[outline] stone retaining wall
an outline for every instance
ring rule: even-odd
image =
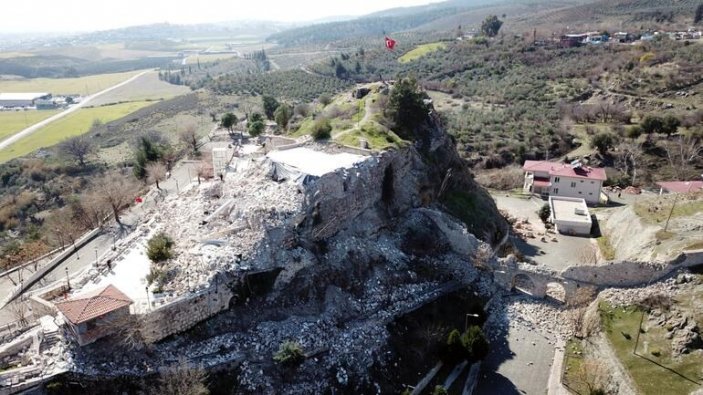
[[[625,287],[641,285],[656,281],[664,277],[673,271],[681,268],[694,266],[703,264],[703,250],[686,251],[677,258],[662,266],[656,267],[648,263],[642,262],[634,262],[628,261],[614,262],[601,266],[583,266],[569,267],[560,274],[563,278],[586,283],[602,287]]]
[[[143,315],[144,321],[144,327],[143,334],[147,342],[156,342],[168,336],[185,331],[200,322],[220,312],[228,309],[233,294],[228,286],[221,284],[217,286],[211,284],[209,288],[159,307]]]

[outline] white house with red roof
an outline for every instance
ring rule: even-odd
[[[558,196],[574,198],[583,198],[587,203],[598,204],[600,200],[601,189],[606,178],[605,169],[586,166],[579,161],[574,161],[570,163],[560,163],[556,162],[527,160],[522,167],[525,173],[523,190],[527,193],[533,193],[544,197],[553,196]]]

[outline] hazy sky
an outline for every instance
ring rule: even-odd
[[[213,22],[242,19],[276,20],[283,21],[304,21],[339,15],[360,15],[393,7],[419,5],[438,1],[431,0],[257,0],[127,0],[2,0],[0,7],[0,32],[30,32],[102,30],[127,26],[160,22],[181,23],[192,23]]]

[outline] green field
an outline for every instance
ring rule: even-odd
[[[81,109],[37,131],[25,138],[20,140],[6,148],[0,151],[0,163],[28,154],[40,148],[48,147],[56,144],[69,137],[82,134],[88,131],[95,120],[97,119],[105,123],[121,118],[148,105],[153,104],[150,102],[132,102],[106,106]]]
[[[143,71],[133,71],[130,72],[94,75],[76,78],[43,78],[12,80],[0,80],[0,92],[8,93],[15,92],[49,92],[53,94],[75,94],[86,95],[98,92],[128,79],[138,74]]]
[[[1,141],[19,131],[45,119],[59,112],[59,110],[42,110],[40,111],[6,111],[0,112],[0,141]]]
[[[401,63],[405,63],[410,62],[419,58],[429,53],[442,49],[446,48],[445,43],[438,42],[434,43],[423,44],[418,46],[417,47],[401,56],[398,60]]]
[[[622,364],[628,371],[640,393],[647,395],[672,394],[686,394],[701,388],[700,384],[693,383],[700,379],[700,368],[703,363],[703,358],[696,353],[673,357],[671,351],[671,340],[666,339],[667,328],[648,325],[646,317],[643,326],[643,331],[640,335],[636,354],[633,353],[642,311],[635,307],[615,308],[604,302],[600,305],[603,327],[615,353]]]

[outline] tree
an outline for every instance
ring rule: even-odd
[[[265,95],[262,98],[262,102],[264,113],[269,120],[273,120],[275,110],[279,107],[279,103],[274,97]]]
[[[18,299],[9,304],[9,309],[13,319],[19,326],[23,328],[29,324],[29,318],[31,314],[25,295],[21,295]]]
[[[484,20],[481,25],[481,31],[485,36],[489,37],[493,37],[497,35],[503,23],[496,15],[489,15]]]
[[[311,128],[311,134],[314,139],[317,140],[327,139],[331,137],[331,133],[332,127],[329,120],[325,118],[318,118],[313,124]]]
[[[77,161],[80,166],[85,166],[88,157],[97,153],[97,149],[94,143],[90,139],[82,135],[65,140],[59,145],[59,152],[65,156],[71,157]]]
[[[425,93],[421,91],[415,79],[413,78],[404,78],[397,81],[391,92],[388,102],[387,108],[387,112],[391,120],[394,124],[396,128],[395,132],[403,139],[410,140],[415,137],[414,132],[418,125],[423,123],[427,119],[429,108],[425,101],[427,97]]]
[[[668,141],[664,148],[667,154],[667,158],[671,167],[674,171],[676,177],[680,180],[687,178],[692,172],[693,164],[703,158],[703,138],[695,135],[689,135],[687,136],[679,136],[672,141]],[[695,172],[699,174],[700,172]]]
[[[114,216],[115,220],[119,225],[123,225],[120,219],[120,215],[129,205],[136,194],[138,189],[137,184],[133,178],[116,173],[110,173],[97,180],[94,185],[93,190],[95,198],[100,205],[109,208]]]
[[[693,23],[696,24],[702,21],[703,21],[703,2],[696,7],[694,16]]]
[[[330,95],[328,94],[323,94],[318,97],[319,102],[324,106],[322,107],[329,105],[332,101],[332,99]]]
[[[674,116],[669,114],[664,117],[662,124],[662,132],[669,137],[677,132],[681,122],[678,118]]]
[[[157,393],[161,394],[180,395],[208,395],[209,391],[206,385],[207,373],[200,367],[190,367],[185,357],[180,357],[177,363],[172,366],[165,372],[160,375],[159,380],[159,387]]]
[[[233,128],[234,126],[237,122],[238,121],[236,116],[232,113],[228,112],[221,117],[221,127],[225,128],[227,129],[230,136],[233,132]]]
[[[162,157],[162,153],[167,144],[167,143],[161,135],[157,133],[148,133],[139,137],[136,142],[135,153],[134,175],[139,179],[146,177],[146,167],[148,163],[157,161]]]
[[[655,116],[648,115],[642,120],[641,125],[643,131],[647,134],[658,133],[662,133],[664,129],[664,122],[662,118]]]
[[[632,140],[630,141],[626,141],[621,143],[618,148],[618,158],[617,162],[620,167],[624,168],[626,174],[631,175],[632,179],[630,185],[636,185],[637,175],[638,163],[644,152],[642,144]]]
[[[149,259],[153,262],[161,262],[169,259],[173,257],[173,253],[172,248],[174,244],[173,240],[169,236],[162,232],[161,232],[151,237],[147,242],[147,255]]]
[[[158,190],[161,190],[159,183],[165,179],[167,171],[165,166],[159,162],[152,162],[147,164],[146,168],[147,178],[149,182],[154,182]]]
[[[602,132],[597,134],[591,138],[590,147],[598,150],[601,155],[605,155],[610,148],[614,146],[617,142],[617,137],[611,133],[607,132]]]
[[[84,229],[74,216],[73,210],[69,207],[65,207],[53,211],[49,217],[45,220],[44,227],[49,231],[50,241],[54,245],[63,249],[68,245],[73,245],[80,234],[80,230]]]
[[[185,146],[189,148],[193,155],[197,155],[200,145],[198,141],[197,130],[196,125],[191,123],[186,125],[179,135],[179,139]]]
[[[250,117],[248,123],[248,132],[250,136],[254,137],[258,136],[262,134],[265,128],[265,126],[262,115],[259,113],[253,113]]]
[[[212,161],[212,157],[210,153],[205,153],[202,158],[196,169],[197,180],[199,185],[201,184],[201,178],[207,179],[214,177],[214,171]]]
[[[538,215],[542,222],[547,223],[551,215],[551,209],[548,203],[545,203],[540,209],[538,212]]]
[[[277,109],[274,112],[274,117],[275,121],[282,129],[287,130],[288,123],[292,115],[292,110],[287,104],[283,103],[284,104],[279,105]]]

